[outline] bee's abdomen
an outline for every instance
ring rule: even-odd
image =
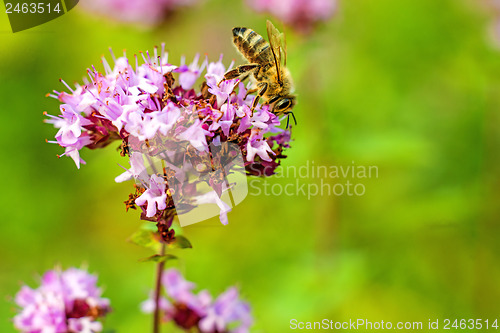
[[[233,41],[235,45],[242,54],[249,62],[264,63],[268,63],[271,55],[269,43],[261,36],[251,29],[243,27],[237,27],[232,29],[233,35]]]

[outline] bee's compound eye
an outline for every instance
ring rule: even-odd
[[[283,111],[287,109],[292,105],[292,101],[289,99],[288,98],[284,98],[276,104],[275,109],[278,111]]]

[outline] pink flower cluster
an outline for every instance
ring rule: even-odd
[[[237,289],[233,287],[229,288],[214,300],[207,290],[203,290],[196,294],[192,291],[195,287],[194,283],[185,280],[181,274],[175,269],[169,269],[163,273],[162,285],[165,289],[168,299],[161,296],[159,305],[163,315],[163,320],[167,322],[172,321],[178,326],[186,330],[196,328],[203,333],[215,333],[219,332],[234,333],[247,333],[253,322],[249,305],[239,299],[239,294]],[[153,313],[155,305],[153,299],[148,299],[140,305],[144,313]]]
[[[52,270],[45,273],[42,278],[41,284],[36,290],[24,285],[16,296],[15,301],[21,308],[20,313],[13,318],[16,329],[24,333],[39,333],[43,332],[66,333],[93,333],[102,331],[102,324],[96,320],[110,311],[109,300],[101,297],[101,291],[96,285],[97,277],[79,269],[71,268],[63,272]]]
[[[127,23],[136,23],[147,26],[150,26],[158,24],[165,20],[166,17],[180,8],[190,6],[196,3],[199,0],[136,0],[132,1],[128,0],[87,0],[81,2],[82,7],[91,12],[111,17],[119,21]]]
[[[487,10],[489,10],[492,14],[493,18],[489,26],[489,38],[493,46],[500,49],[500,0],[484,0],[484,4]]]
[[[267,12],[273,15],[286,24],[291,26],[300,31],[308,33],[317,22],[328,20],[335,12],[337,5],[337,0],[247,0],[247,3],[255,10],[259,12]]]
[[[238,147],[238,154],[243,156],[242,166],[248,175],[271,176],[279,165],[283,149],[289,147],[290,133],[279,128],[280,119],[269,111],[269,105],[259,105],[252,111],[250,107],[254,96],[247,96],[247,89],[243,83],[236,80],[221,81],[226,70],[221,58],[216,62],[209,62],[206,58],[201,64],[198,56],[188,65],[183,58],[179,66],[170,64],[163,45],[160,55],[155,47],[154,55],[142,54],[144,63],[140,65],[136,55],[134,68],[126,57],[114,58],[113,69],[103,57],[104,74],[93,68],[88,70],[89,79],[73,88],[63,82],[70,92],[55,92],[51,96],[63,103],[60,107],[61,115],[49,116],[48,123],[52,123],[58,130],[54,141],[66,150],[63,154],[72,158],[78,168],[85,163],[80,156],[80,150],[84,147],[92,149],[104,147],[115,141],[121,141],[121,155],[130,157],[130,168],[116,178],[117,183],[134,178],[139,184],[136,194],[131,194],[127,207],[134,208],[137,204],[143,211],[143,218],[154,221],[169,220],[175,209],[187,211],[204,200],[218,204],[221,209],[221,222],[227,223],[226,213],[229,209],[214,196],[195,196],[196,184],[184,184],[186,165],[195,166],[199,179],[207,183],[219,196],[231,186],[224,180],[225,172],[212,172],[215,165],[228,165],[236,152],[226,148],[227,144]],[[164,165],[150,171],[153,159],[161,159]],[[189,198],[196,198],[176,207],[173,194],[185,201]],[[225,154],[214,155],[209,147],[221,147]],[[199,90],[193,89],[199,78],[203,78]]]

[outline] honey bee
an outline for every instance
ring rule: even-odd
[[[296,121],[292,109],[296,103],[296,97],[293,93],[294,89],[291,76],[286,66],[286,50],[284,46],[284,35],[278,31],[272,23],[268,19],[267,26],[268,42],[260,35],[251,29],[243,27],[236,27],[232,29],[233,37],[233,42],[237,49],[249,63],[237,67],[225,73],[222,81],[237,78],[243,80],[250,76],[254,83],[253,89],[248,90],[247,95],[251,93],[257,92],[257,95],[253,101],[251,109],[253,111],[262,97],[264,104],[271,106],[271,111],[278,116],[291,114],[296,124]]]

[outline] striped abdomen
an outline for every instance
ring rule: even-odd
[[[272,55],[269,43],[260,35],[251,29],[242,27],[237,27],[232,29],[233,35],[233,42],[240,52],[249,62],[253,63],[266,64],[273,60]]]

